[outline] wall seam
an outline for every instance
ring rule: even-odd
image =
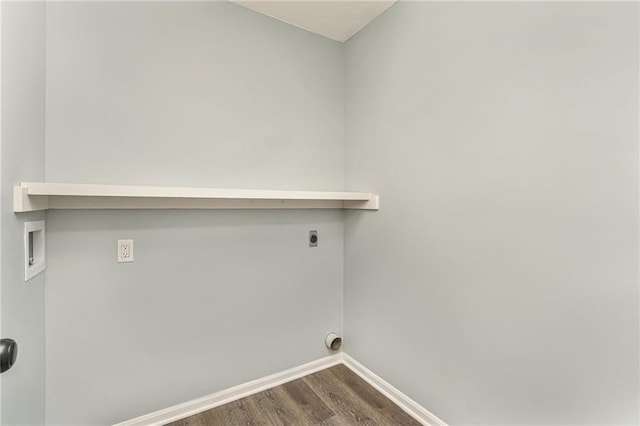
[[[43,181],[47,182],[47,145],[48,126],[47,101],[47,77],[48,73],[47,68],[48,55],[47,18],[48,5],[45,0],[43,15],[43,35],[44,57],[43,64],[44,74],[43,114],[44,124],[43,129],[44,133],[43,138],[43,149],[44,153],[43,158]],[[43,380],[44,388],[43,403],[44,401],[43,411],[44,423],[48,425],[47,418],[47,398],[47,391],[48,365],[49,363],[47,355],[48,340],[47,325],[47,306],[48,294],[47,277],[48,273],[45,269],[43,278],[44,294],[43,306],[44,312],[43,311],[44,352],[44,375]],[[44,216],[45,224],[48,218],[48,211],[44,211]],[[47,251],[47,243],[48,239],[45,234],[45,254]]]
[[[343,189],[347,191],[347,151],[346,147],[347,141],[347,133],[346,129],[347,125],[346,98],[347,86],[347,69],[346,40],[341,46],[343,73],[343,88],[342,93],[343,97],[342,101],[343,115],[343,139],[342,144],[343,158],[342,173]],[[341,322],[342,334],[343,340],[346,335],[346,291],[347,279],[346,270],[347,266],[346,251],[346,232],[347,210],[341,210],[342,220],[342,268],[342,315]]]

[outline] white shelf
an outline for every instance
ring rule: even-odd
[[[377,210],[379,206],[379,197],[372,193],[265,190],[226,189],[206,188],[139,186],[50,183],[22,183],[14,188],[14,212],[23,212],[53,209],[328,209],[354,209]]]

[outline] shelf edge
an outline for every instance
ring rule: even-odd
[[[154,187],[105,185],[30,183],[22,183],[14,188],[14,209],[15,213],[53,209],[352,209],[379,210],[379,196],[374,194],[353,192],[287,191],[222,189],[206,188]]]

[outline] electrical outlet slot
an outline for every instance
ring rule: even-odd
[[[117,249],[117,262],[122,263],[133,262],[134,258],[134,254],[133,249],[134,248],[132,239],[128,239],[126,240],[118,240]]]

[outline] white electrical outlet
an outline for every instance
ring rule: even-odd
[[[134,244],[132,239],[125,240],[117,240],[117,263],[131,262],[135,261],[134,260]]]

